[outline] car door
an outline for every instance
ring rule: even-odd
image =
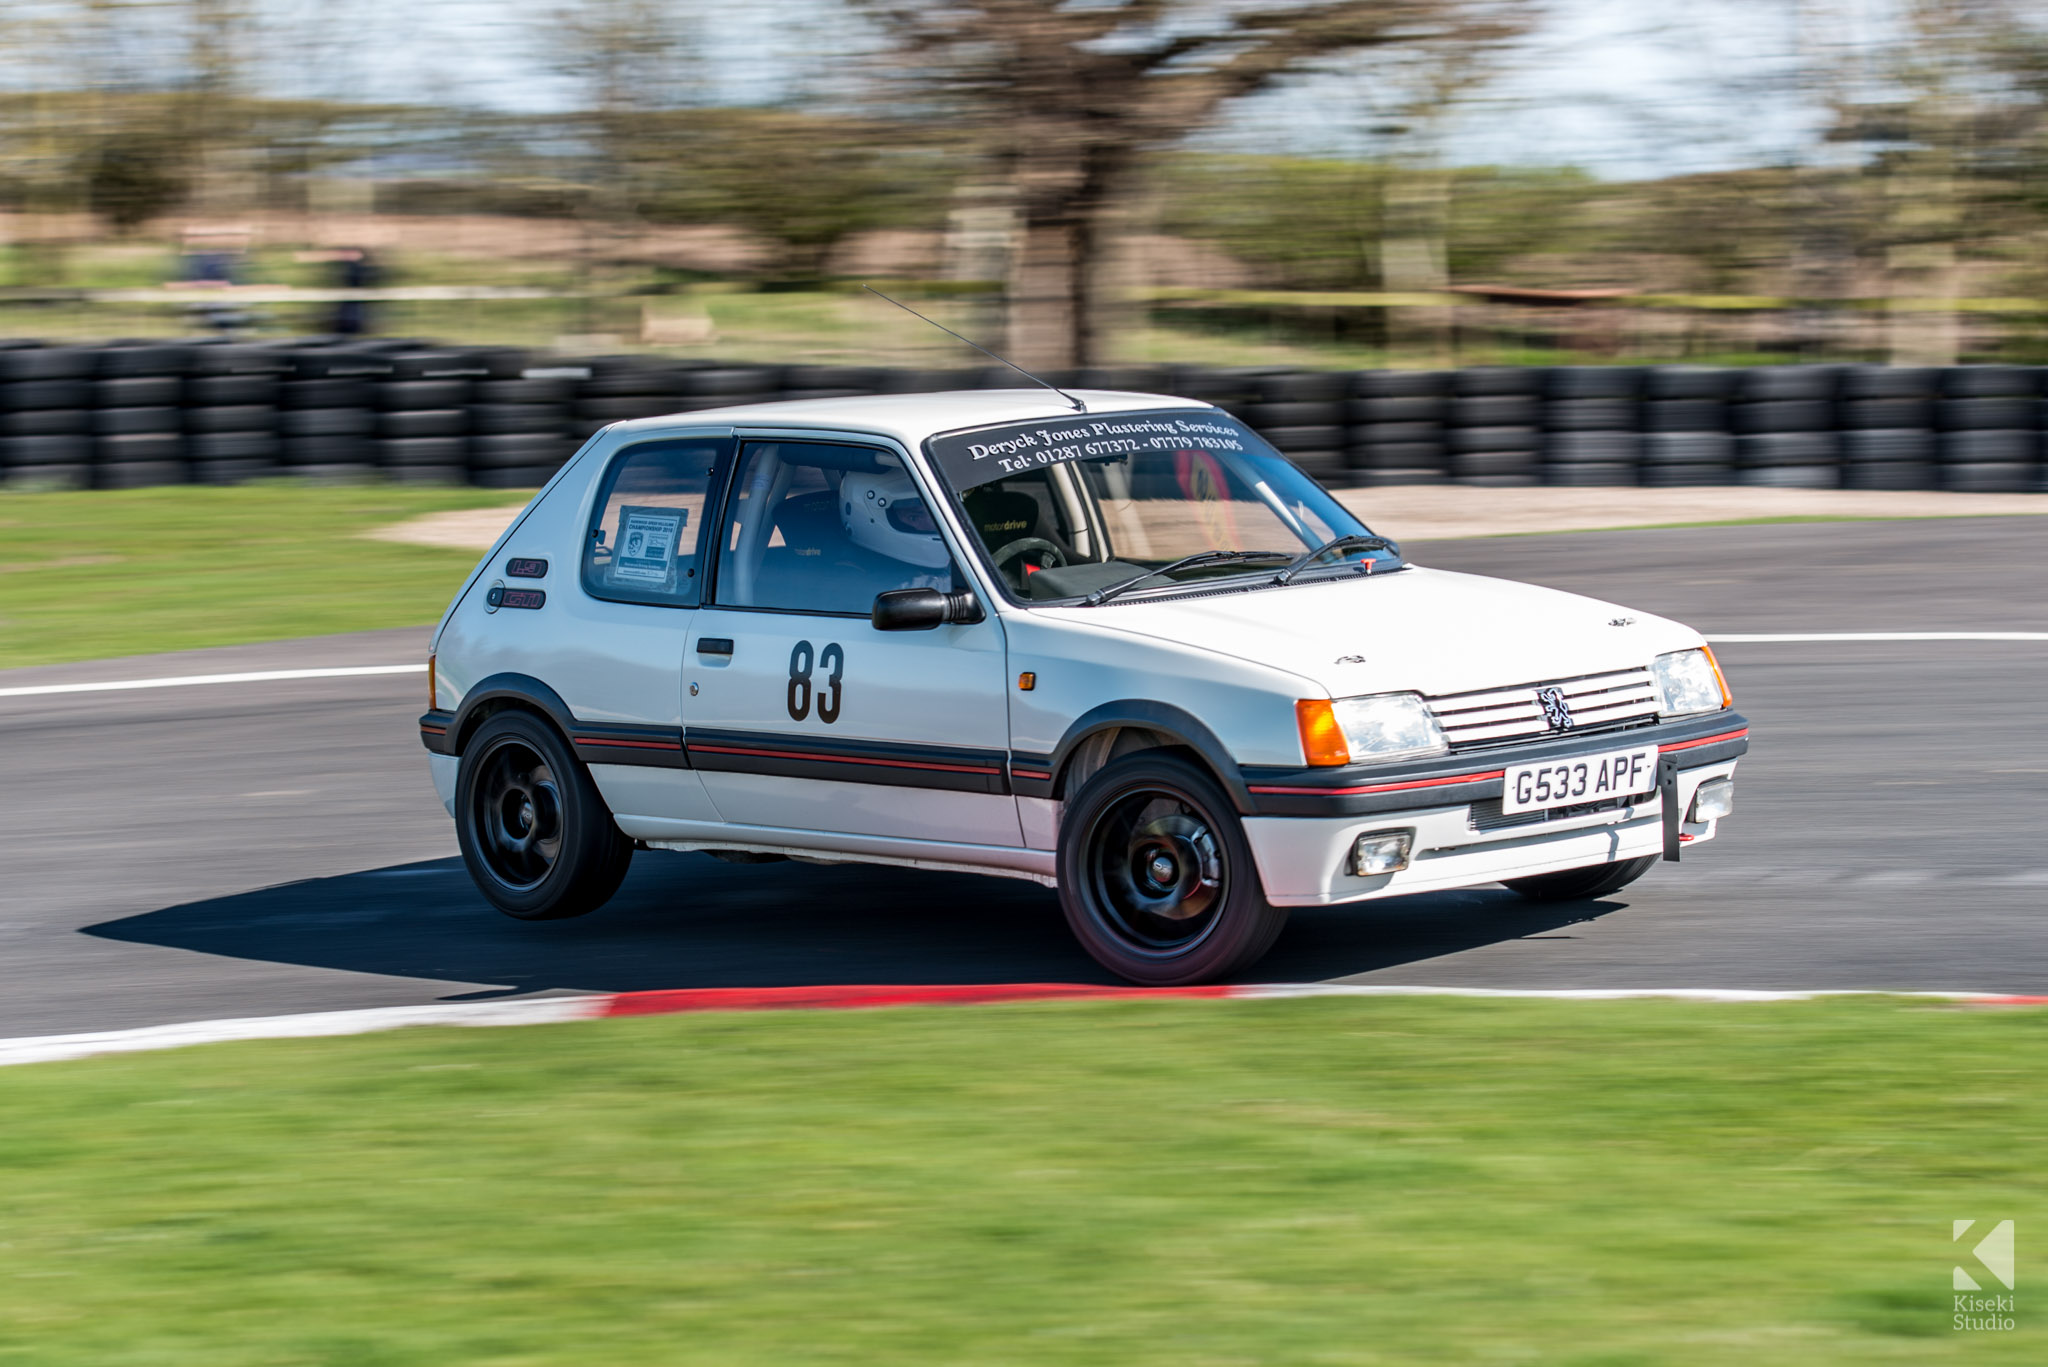
[[[965,584],[901,453],[855,442],[754,440],[742,444],[721,527],[711,603],[697,611],[685,664],[683,709],[688,755],[724,821],[732,825],[1010,847],[1023,845],[1014,799],[1007,791],[1006,646],[996,617],[920,631],[877,632],[868,618],[876,594],[893,588]]]
[[[608,456],[576,540],[580,541],[577,589],[558,592],[563,622],[543,648],[536,642],[521,660],[523,668],[550,683],[575,718],[574,744],[616,816],[714,820],[716,811],[684,755],[677,681],[702,596],[712,545],[708,531],[736,443],[726,434],[679,434],[630,441]]]

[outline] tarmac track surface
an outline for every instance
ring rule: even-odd
[[[701,986],[1108,980],[1070,940],[1051,892],[1022,882],[858,866],[728,866],[699,855],[641,854],[617,899],[585,920],[526,925],[496,915],[469,886],[415,737],[423,680],[401,675],[0,699],[0,1037],[119,1028],[167,1022],[549,993]],[[1719,648],[1755,737],[1722,838],[1601,902],[1536,908],[1497,888],[1300,912],[1253,978],[1507,987],[1872,988],[2048,992],[2048,721],[2041,706],[2048,642],[1740,643]],[[1715,633],[2048,630],[2048,534],[2030,518],[1615,532],[1438,543],[1414,549],[1419,562],[1552,584],[1673,616]],[[409,630],[6,672],[0,685],[402,662],[422,657],[425,631]]]

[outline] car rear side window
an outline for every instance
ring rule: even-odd
[[[629,446],[614,457],[586,537],[582,573],[585,588],[594,598],[681,608],[695,605],[700,601],[703,542],[720,463],[732,444],[727,438],[657,440]]]

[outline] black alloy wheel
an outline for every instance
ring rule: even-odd
[[[456,810],[458,838],[466,866],[481,893],[505,914],[530,921],[581,916],[604,904],[621,883],[633,852],[632,842],[621,833],[588,773],[549,723],[529,713],[508,710],[488,718],[464,746],[458,773]]]
[[[473,799],[481,856],[493,875],[509,887],[522,891],[536,887],[559,860],[562,840],[561,797],[555,777],[543,756],[518,740],[507,738],[496,743],[483,761]]]
[[[1226,795],[1197,763],[1172,751],[1144,751],[1106,766],[1066,805],[1059,847],[1060,896],[1069,924],[1086,949],[1106,968],[1148,986],[1203,982],[1249,965],[1267,951],[1285,920],[1285,911],[1267,905],[1240,821]]]

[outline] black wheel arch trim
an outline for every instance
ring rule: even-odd
[[[1176,706],[1148,699],[1125,699],[1100,704],[1071,723],[1049,760],[1050,777],[1039,781],[1013,771],[1014,788],[1019,796],[1052,797],[1059,793],[1077,749],[1093,736],[1110,730],[1138,729],[1164,735],[1176,744],[1192,750],[1227,794],[1240,816],[1257,811],[1239,767],[1219,737],[1194,715]]]
[[[508,672],[488,676],[470,687],[452,714],[439,713],[451,718],[437,747],[429,738],[428,748],[442,754],[459,755],[465,742],[488,712],[490,704],[512,702],[542,713],[568,741],[575,735],[575,720],[566,702],[548,685],[530,676]]]

